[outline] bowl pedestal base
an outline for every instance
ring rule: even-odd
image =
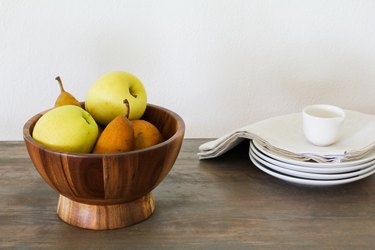
[[[65,222],[74,226],[86,229],[99,230],[104,230],[113,229],[130,226],[146,219],[151,216],[155,208],[155,204],[152,193],[150,193],[136,200],[119,204],[103,205],[95,205],[82,203],[74,201],[60,194],[57,207],[57,215]]]

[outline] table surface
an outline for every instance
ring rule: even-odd
[[[94,231],[77,228],[63,222],[56,216],[56,209],[58,194],[43,181],[33,166],[23,142],[0,142],[0,249],[7,248],[65,249],[70,248],[125,249],[140,249],[144,248],[159,249],[238,249],[246,248],[259,249],[374,249],[375,243],[375,175],[353,183],[329,187],[314,187],[300,186],[277,179],[261,171],[251,164],[247,153],[249,145],[245,142],[221,157],[199,161],[196,155],[198,146],[208,139],[186,139],[184,143],[176,163],[167,177],[153,192],[156,203],[156,209],[153,215],[144,222],[125,228],[106,231]]]

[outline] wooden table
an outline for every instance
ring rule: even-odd
[[[160,249],[240,249],[244,248],[261,249],[375,249],[375,175],[353,183],[338,186],[317,188],[294,185],[275,178],[264,173],[251,164],[247,154],[248,144],[242,144],[225,155],[215,159],[199,161],[196,155],[198,146],[207,140],[188,139],[184,141],[183,147],[173,168],[167,177],[153,192],[156,202],[156,211],[148,220],[127,228],[108,231],[94,231],[79,229],[64,223],[56,215],[57,194],[42,180],[30,161],[23,142],[0,142],[0,249],[9,248],[85,249],[89,248],[102,249],[137,249],[141,248]]]

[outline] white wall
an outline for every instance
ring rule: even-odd
[[[132,1],[116,0],[90,1],[78,0],[56,1],[0,0],[0,107],[1,113],[0,140],[22,140],[22,126],[27,119],[36,113],[52,106],[59,92],[54,76],[61,75],[67,90],[83,101],[90,85],[103,73],[115,70],[123,70],[135,74],[143,81],[149,95],[149,102],[170,108],[182,116],[187,124],[186,137],[217,137],[236,128],[271,116],[300,111],[304,105],[315,103],[329,103],[368,113],[375,113],[375,1],[332,1],[226,0],[185,0]]]

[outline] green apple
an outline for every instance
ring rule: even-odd
[[[98,126],[92,116],[86,110],[74,105],[64,105],[47,111],[36,123],[33,130],[32,137],[38,142],[48,148],[51,149],[64,152],[81,153],[90,153],[95,144],[98,136]]]
[[[119,71],[117,72],[111,72],[104,75],[94,82],[94,83],[90,88],[85,101],[85,108],[94,118],[97,122],[103,125],[106,125],[118,115],[124,115],[126,112],[126,107],[124,104],[124,99],[128,100],[130,109],[129,118],[131,120],[140,119],[145,111],[147,104],[147,97],[145,88],[141,81],[135,76],[129,73]]]

